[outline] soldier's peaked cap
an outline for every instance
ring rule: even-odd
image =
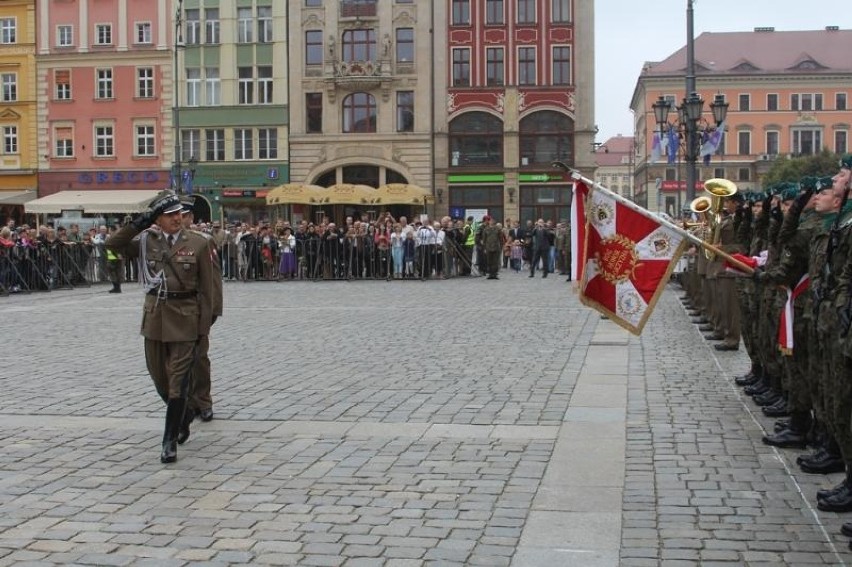
[[[165,191],[160,194],[151,202],[150,207],[152,213],[155,217],[164,214],[169,214],[182,211],[183,206],[178,195],[170,191]]]

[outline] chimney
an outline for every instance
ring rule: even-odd
[[[753,32],[774,32],[776,28],[772,27],[755,27]]]
[[[827,31],[839,31],[839,26],[826,26],[825,29]]]

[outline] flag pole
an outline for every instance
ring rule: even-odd
[[[676,232],[689,241],[716,254],[726,260],[738,269],[750,275],[754,273],[754,269],[733,257],[719,248],[708,243],[680,227],[664,219],[654,215],[649,211],[608,189],[602,185],[584,176],[577,170],[571,168],[559,161],[553,161],[552,166],[570,172],[572,178],[577,181],[581,181],[591,189],[601,191],[619,203],[635,212]]]

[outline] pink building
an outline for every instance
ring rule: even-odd
[[[59,0],[38,0],[37,76],[39,129],[39,197],[66,190],[131,189],[162,189],[169,185],[169,169],[173,156],[171,105],[173,54],[171,47],[171,2],[167,0],[81,0],[74,2]]]

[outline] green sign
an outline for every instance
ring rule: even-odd
[[[561,181],[562,177],[558,175],[551,175],[546,173],[532,174],[525,174],[521,173],[523,174],[519,174],[519,182],[540,182],[557,181]]]
[[[504,174],[463,174],[461,175],[449,175],[447,180],[451,183],[478,182],[497,182],[502,183],[504,180]]]

